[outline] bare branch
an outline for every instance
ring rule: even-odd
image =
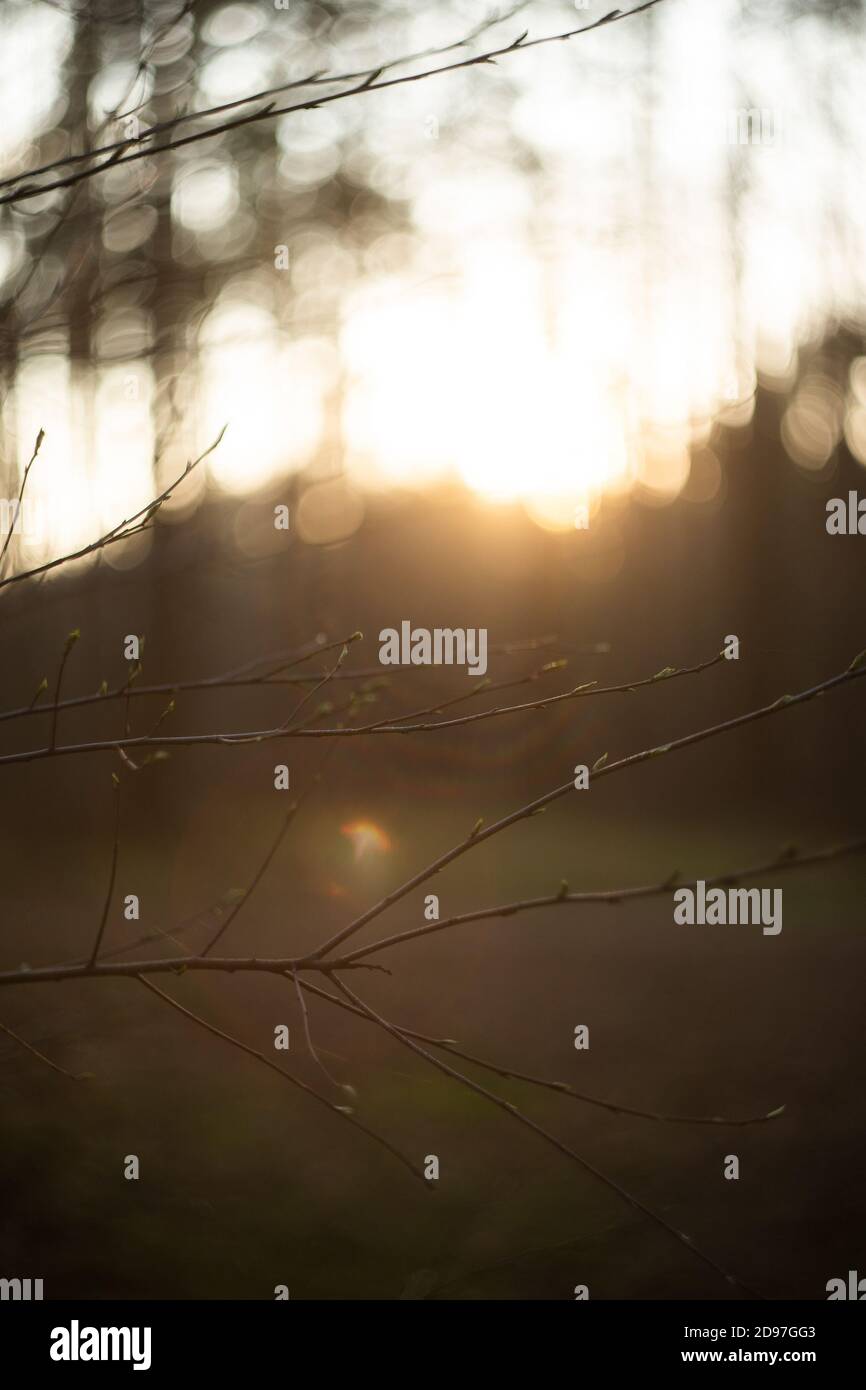
[[[394,1028],[403,1035],[436,1048],[507,1079],[518,1081],[556,1092],[574,1100],[615,1113],[661,1122],[694,1125],[711,1124],[734,1127],[749,1126],[778,1118],[784,1111],[784,1106],[756,1116],[735,1118],[723,1116],[692,1116],[671,1114],[645,1110],[598,1098],[577,1090],[568,1083],[533,1076],[478,1057],[461,1049],[454,1040],[434,1037],[394,1023]],[[299,981],[302,988],[369,1022],[373,1021],[362,1010],[307,980]]]
[[[153,136],[178,125],[177,118],[112,147],[114,152],[97,164],[49,182],[31,184],[24,181],[35,176],[32,170],[18,176],[13,191],[0,196],[0,205],[15,204],[59,189],[71,187],[108,169],[170,150],[181,148],[267,119],[317,108],[363,93],[377,91],[476,66],[494,64],[496,59],[550,43],[566,41],[610,23],[629,18],[655,7],[662,0],[646,0],[630,11],[614,11],[597,21],[578,28],[532,40],[518,40],[495,50],[417,73],[371,81],[376,72],[368,73],[361,84],[285,106],[270,103],[264,108],[195,133],[152,144]],[[257,95],[249,101],[258,101]]]
[[[45,436],[45,430],[40,428],[37,435],[33,451],[24,471],[16,504],[16,522],[19,516],[31,468],[37,457]],[[14,525],[10,525],[0,553],[0,578],[5,568],[7,554],[14,531]]]
[[[311,960],[306,957],[271,958],[243,957],[224,958],[199,956],[161,958],[128,962],[102,961],[92,964],[53,965],[33,968],[26,966],[14,971],[0,972],[0,986],[35,985],[51,982],[66,982],[85,979],[118,978],[133,978],[139,975],[166,974],[182,975],[194,971],[206,971],[226,973],[254,973],[284,975],[295,969],[327,973],[331,964]],[[343,968],[379,970],[390,973],[381,966],[360,962]]]
[[[523,0],[506,12],[492,14],[466,36],[447,45],[429,48],[391,60],[377,68],[334,74],[315,72],[303,78],[258,91],[248,96],[193,112],[181,113],[171,119],[149,127],[137,136],[94,147],[84,152],[66,156],[0,181],[0,189],[13,186],[26,178],[32,178],[47,172],[85,162],[95,157],[124,150],[138,142],[150,139],[168,129],[175,129],[187,123],[255,104],[275,95],[312,85],[329,85],[369,78],[373,72],[379,74],[406,63],[450,52],[468,45],[493,26],[507,21],[527,6],[532,0]],[[141,66],[130,84],[130,92],[142,70]],[[119,104],[109,117],[118,120]]]
[[[56,746],[56,739],[58,719],[59,699],[65,667],[70,653],[80,636],[80,629],[75,629],[68,634],[64,645],[59,665],[55,689],[54,704],[49,740],[49,750],[53,751]]]
[[[85,1077],[73,1074],[54,1062],[0,1021],[0,1030],[45,1065],[68,1079],[75,1081],[86,1079]]]
[[[296,971],[292,970],[288,977],[293,982],[301,1014],[306,1044],[310,1055],[329,1083],[350,1095],[354,1097],[354,1088],[341,1083],[334,1078],[320,1058],[313,1041],[306,1000]]]
[[[310,643],[299,652],[295,649],[270,654],[218,675],[192,680],[179,680],[129,688],[128,680],[121,686],[67,699],[60,703],[59,709],[81,708],[125,697],[162,696],[195,691],[268,686],[275,687],[314,684],[328,674],[322,671],[288,676],[279,673],[341,647],[350,639],[344,638],[327,644]],[[468,692],[426,709],[398,717],[407,720],[444,709],[465,699],[530,683],[564,665],[563,661],[553,661],[524,676],[496,683],[481,679]],[[343,682],[377,678],[390,683],[395,674],[384,675],[381,665],[345,671],[334,671],[328,679]],[[490,655],[512,655],[539,650],[558,641],[553,636],[535,644],[502,644],[490,648]],[[0,722],[51,712],[54,705],[43,704],[36,708],[32,700],[29,705],[0,712]],[[574,649],[574,655],[608,655],[611,651],[607,644],[600,643]],[[425,668],[408,666],[400,669],[400,677],[420,674]],[[264,664],[270,668],[258,674],[249,674]]]
[[[279,726],[249,731],[152,737],[139,736],[25,750],[0,757],[0,765],[33,761],[49,756],[85,754],[123,749],[168,748],[207,744],[240,745],[292,738],[323,739],[341,739],[379,735],[405,735],[436,732],[475,722],[542,709],[560,702],[629,692],[655,684],[660,680],[702,673],[722,661],[721,653],[695,666],[681,669],[667,668],[651,677],[614,686],[600,687],[593,681],[563,693],[516,705],[501,706],[452,719],[416,723],[397,722],[394,716],[364,725],[344,725],[322,728],[305,725],[289,728]],[[444,704],[440,701],[415,715],[426,715],[442,709]]]
[[[103,910],[93,947],[89,959],[89,964],[94,965],[97,959],[104,934],[115,886],[119,847],[120,829],[120,781],[116,774],[112,774],[114,793],[114,822],[112,851],[109,878]]]
[[[95,541],[73,552],[47,562],[35,568],[0,579],[0,589],[44,574],[61,566],[86,556],[148,529],[158,511],[171,496],[175,488],[206,458],[219,446],[227,426],[223,426],[214,442],[193,461],[188,462],[183,472],[161,493],[129,518],[122,521]]]
[[[472,922],[515,916],[523,912],[567,905],[618,904],[631,900],[659,896],[669,891],[683,879],[675,872],[664,880],[655,884],[609,890],[572,893],[561,889],[547,896],[510,902],[499,906],[479,909],[405,930],[352,951],[337,962],[339,966],[364,958],[375,952],[424,936]],[[866,851],[866,837],[803,854],[796,851],[785,851],[782,855],[749,868],[731,871],[703,879],[707,887],[734,884],[759,875],[782,872],[860,853]]]
[[[442,1061],[405,1035],[367,1005],[339,977],[333,976],[334,982],[352,1003],[405,1047],[420,1056],[433,1067],[505,1112],[519,1123],[576,1163],[642,1214],[661,1228],[704,1263],[750,1298],[763,1299],[763,1295],[726,1270],[716,1261],[696,1246],[690,1237],[679,1231],[628,1191],[624,1187],[522,1112],[517,1107]]]
[[[174,1009],[213,1035],[235,1047],[275,1072],[289,1083],[365,1134],[386,1150],[416,1177],[424,1181],[422,1172],[402,1153],[386,1139],[361,1122],[344,1106],[335,1105],[317,1091],[278,1065],[273,1060],[242,1041],[225,1032],[185,1007],[145,978],[139,976],[140,983]]]
[[[648,678],[629,683],[599,688],[596,681],[584,683],[565,692],[516,705],[502,706],[449,720],[424,723],[408,723],[404,721],[434,713],[469,696],[459,696],[450,702],[440,703],[406,716],[392,717],[354,729],[355,734],[390,732],[405,734],[425,732],[460,726],[486,719],[534,710],[541,710],[565,701],[621,693],[634,693],[637,689],[655,684],[660,680],[701,673],[720,662],[724,657],[720,653],[708,660],[688,668],[669,668]],[[327,737],[331,731],[318,729],[316,736]]]
[[[322,782],[322,772],[321,768],[312,781],[297,800],[290,805],[282,825],[255,874],[249,886],[231,910],[201,954],[207,956],[233,922],[265,875],[271,864],[298,812],[314,789]]]
[[[348,656],[351,644],[361,639],[364,635],[359,631],[355,631],[346,641],[342,647],[336,662],[332,669],[325,673],[315,686],[303,695],[301,699],[294,707],[281,727],[284,731],[288,731],[293,724],[297,716],[313,697],[336,676],[345,660]]]
[[[573,782],[570,780],[505,816],[486,829],[476,828],[459,844],[439,857],[329,939],[313,954],[312,959],[319,959],[354,934],[414,889],[470,850],[518,822],[545,811],[548,806],[573,791]],[[731,731],[819,697],[832,690],[866,675],[866,663],[861,661],[862,653],[845,671],[795,695],[785,695],[770,704],[662,745],[650,748],[596,768],[592,775],[595,780],[623,771],[654,758],[672,753]]]
[[[260,960],[254,957],[225,959],[200,956],[128,963],[60,965],[0,973],[0,984],[38,983],[101,976],[117,976],[185,970],[259,971],[265,973],[289,973],[294,969],[328,971],[336,962],[321,959],[413,889],[472,848],[514,824],[535,814],[573,789],[573,783],[569,781],[504,817],[486,829],[476,826],[465,839],[407,881],[307,956],[275,960]],[[730,731],[818,697],[866,674],[866,663],[861,654],[845,671],[795,695],[786,695],[766,706],[657,747],[633,754],[599,768],[594,775],[597,779]],[[819,851],[815,857],[830,857],[843,852],[853,852],[854,845],[839,850]],[[346,957],[339,968],[363,968],[363,961]],[[380,942],[357,952],[358,958],[384,944]],[[484,909],[483,914],[489,915],[500,910]],[[616,890],[615,896],[624,894],[629,890]],[[773,867],[778,869],[785,861],[779,860]],[[478,916],[470,913],[466,920]]]

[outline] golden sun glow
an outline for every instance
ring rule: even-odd
[[[40,428],[46,432],[17,558],[25,564],[85,543],[143,503],[229,425],[219,449],[165,508],[166,519],[198,504],[208,488],[240,499],[306,467],[315,475],[297,510],[302,539],[334,544],[361,526],[365,493],[457,481],[493,505],[517,504],[544,530],[567,531],[596,515],[602,498],[632,492],[649,506],[717,495],[692,467],[715,422],[748,427],[756,384],[786,392],[797,383],[800,347],[861,310],[866,196],[858,172],[866,135],[857,77],[863,57],[829,34],[815,46],[811,79],[803,79],[804,52],[767,67],[774,40],[759,25],[741,37],[729,4],[666,10],[658,38],[664,78],[650,108],[640,75],[643,58],[626,30],[574,79],[578,52],[554,48],[510,69],[502,120],[487,120],[478,82],[469,74],[279,120],[275,193],[311,197],[348,158],[351,177],[406,207],[395,221],[363,210],[340,224],[311,217],[266,253],[251,253],[257,218],[229,149],[216,144],[176,169],[170,208],[179,246],[201,264],[247,263],[224,277],[187,337],[192,353],[171,397],[182,418],[155,466],[155,412],[175,363],[154,354],[153,327],[134,292],[93,315],[101,366],[70,365],[62,335],[50,352],[26,339],[0,410],[0,441],[22,476]],[[6,81],[0,85],[0,153],[25,165],[28,142],[49,123],[75,26],[62,8],[21,6],[0,15]],[[859,369],[844,392],[815,373],[785,411],[780,437],[795,466],[814,475],[826,467],[840,437],[866,467],[866,394]],[[218,6],[204,23],[211,52],[199,73],[200,103],[223,101],[267,83],[271,51],[260,7]],[[151,205],[126,209],[108,174],[102,241],[108,254],[145,253],[157,217]],[[406,8],[405,52],[452,36],[453,6]],[[841,73],[837,96],[847,141],[829,147],[814,77],[831,57]],[[89,93],[100,120],[122,97],[134,72],[112,62]],[[28,251],[23,230],[7,222],[0,229],[0,280],[15,275]],[[761,136],[741,148],[742,92],[760,78]],[[731,159],[749,170],[731,245]],[[847,237],[847,258],[825,254],[828,206]],[[45,52],[52,76],[34,84],[20,54]],[[149,544],[147,535],[107,556],[110,564],[135,563]],[[36,302],[51,302],[49,264]]]

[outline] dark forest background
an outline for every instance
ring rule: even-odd
[[[722,472],[711,504],[700,499],[701,451],[694,450],[692,485],[666,507],[605,495],[588,531],[544,531],[516,504],[494,508],[458,482],[366,494],[362,524],[335,542],[269,535],[274,506],[342,473],[338,384],[317,455],[241,498],[203,486],[193,510],[158,523],[136,565],[81,567],[0,595],[2,708],[27,705],[44,676],[51,682],[68,632],[82,630],[65,675],[67,695],[123,679],[122,637],[143,632],[147,683],[207,676],[272,651],[362,631],[348,668],[376,666],[379,630],[409,617],[416,626],[486,626],[493,645],[556,635],[548,649],[493,656],[488,674],[499,681],[561,654],[569,666],[546,678],[545,694],[589,679],[612,684],[710,658],[730,633],[741,639],[741,659],[659,688],[406,738],[354,739],[337,748],[315,793],[233,932],[237,952],[280,955],[312,946],[468,831],[566,779],[575,763],[618,756],[720,721],[841,672],[866,644],[863,537],[826,535],[826,500],[863,487],[863,465],[841,432],[821,466],[799,467],[785,446],[784,415],[805,379],[845,383],[866,348],[857,315],[841,314],[805,343],[786,389],[757,375],[752,413],[715,424],[707,444]],[[294,1298],[569,1298],[585,1282],[594,1298],[733,1298],[717,1277],[591,1178],[371,1028],[311,1004],[313,1032],[329,1067],[358,1090],[357,1113],[413,1155],[439,1154],[443,1177],[431,1195],[371,1144],[123,979],[3,990],[0,1021],[83,1081],[50,1073],[6,1036],[0,1037],[0,1274],[45,1278],[46,1298],[267,1298],[284,1282]],[[497,1087],[768,1297],[815,1298],[864,1258],[863,860],[858,856],[784,878],[784,931],[769,939],[752,927],[675,929],[668,899],[487,922],[396,950],[363,990],[390,1017],[622,1104],[696,1113],[758,1113],[785,1105],[782,1118],[744,1130],[652,1124],[505,1082]],[[154,159],[145,235],[128,251],[97,245],[103,185],[84,181],[68,208],[56,197],[2,212],[27,251],[4,285],[0,372],[7,403],[3,468],[10,497],[21,475],[12,411],[20,366],[38,351],[65,353],[84,401],[99,354],[152,363],[157,482],[194,448],[187,376],[196,357],[195,325],[227,279],[317,223],[371,238],[412,219],[410,209],[362,182],[352,161],[302,191],[283,185],[272,129],[263,121],[224,141],[255,231],[206,255],[172,221],[170,159]],[[686,880],[862,834],[865,727],[856,683],[813,703],[599,785],[590,802],[569,799],[456,864],[432,884],[446,913],[553,890],[564,876],[573,889],[627,886],[680,870]],[[191,949],[209,937],[213,905],[248,882],[284,811],[273,788],[274,744],[185,749],[125,780],[118,886],[104,946],[114,951],[139,932],[181,923]],[[105,754],[4,767],[0,848],[4,969],[79,958],[92,938],[108,877],[115,761]],[[148,120],[168,120],[186,108],[214,5],[141,4],[80,6],[64,69],[64,104],[28,146],[26,169],[62,156],[96,134],[87,96],[104,63],[142,53],[142,34],[168,30],[148,51]],[[191,976],[165,986],[188,1007],[267,1052],[278,1022],[292,1028],[291,1067],[317,1085],[291,986],[266,978]],[[236,689],[180,697],[171,732],[267,727],[285,716],[286,692]],[[291,19],[312,42],[335,42],[366,67],[379,7],[297,4]],[[426,706],[465,687],[464,674],[434,669],[397,673],[372,707],[387,714]],[[147,341],[107,342],[99,318],[112,295],[145,313]],[[122,710],[63,713],[63,741],[121,733]],[[293,789],[313,784],[326,748],[314,741],[287,744]],[[44,743],[48,716],[0,724],[2,754]],[[386,831],[390,853],[355,857],[343,827],[364,819]],[[863,40],[860,5],[809,6]],[[390,931],[422,921],[423,889],[383,919]],[[400,37],[404,11],[383,6],[381,44]],[[142,923],[125,923],[117,903],[129,891],[141,896]],[[140,1155],[142,1179],[123,1181],[123,1155]],[[741,1181],[722,1180],[727,1153],[741,1155]],[[146,730],[163,706],[150,700],[133,718]],[[573,1050],[575,1024],[590,1025],[590,1051]],[[239,516],[247,532],[268,542],[238,549]],[[462,6],[454,34],[484,18]],[[796,22],[799,8],[776,5],[779,25]]]

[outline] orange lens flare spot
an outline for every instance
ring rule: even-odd
[[[341,826],[341,833],[347,837],[352,844],[356,861],[372,852],[384,853],[391,850],[391,840],[384,830],[373,822],[368,820],[356,820]]]

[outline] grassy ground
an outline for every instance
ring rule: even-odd
[[[284,1282],[294,1298],[570,1298],[578,1282],[601,1298],[735,1297],[737,1292],[609,1189],[501,1114],[370,1028],[313,1007],[314,1032],[331,1069],[358,1089],[358,1114],[418,1161],[435,1152],[442,1163],[437,1191],[426,1190],[375,1145],[234,1050],[206,1036],[129,981],[9,992],[2,1020],[69,1070],[93,1074],[77,1084],[46,1070],[6,1038],[0,1044],[4,1102],[2,1267],[4,1274],[45,1278],[48,1297],[268,1298]],[[863,1019],[853,989],[865,954],[858,922],[864,871],[851,860],[770,881],[784,887],[785,927],[777,939],[750,927],[675,927],[669,899],[610,908],[561,911],[481,924],[390,953],[392,976],[363,979],[364,996],[399,1022],[458,1039],[467,1049],[628,1105],[697,1113],[760,1114],[784,1103],[782,1118],[750,1129],[667,1125],[616,1115],[475,1071],[473,1075],[547,1126],[730,1270],[772,1297],[823,1298],[826,1280],[862,1263]],[[692,878],[773,855],[780,836],[746,823],[720,837],[692,825],[601,822],[581,826],[578,867],[570,818],[548,816],[512,839],[508,853],[488,851],[436,880],[444,912],[554,887],[565,869],[574,888],[644,881],[676,867]],[[339,820],[323,811],[309,820],[248,912],[242,949],[272,949],[287,937],[315,939],[412,867],[420,843],[440,847],[455,839],[455,814],[394,806],[389,863],[357,865],[324,849]],[[267,1052],[278,1021],[292,1029],[291,1068],[316,1085],[291,992],[276,981],[196,977],[169,983],[177,999]],[[67,841],[56,881],[75,903],[93,899],[96,872],[85,847]],[[393,929],[420,921],[420,894],[384,920]],[[199,883],[173,881],[168,907],[198,900]],[[321,908],[322,869],[335,876],[344,896]],[[133,1152],[142,1160],[139,1182],[122,1179],[123,1158]],[[724,1159],[735,1152],[742,1162],[739,1182],[723,1180]],[[575,1024],[590,1027],[589,1052],[572,1048]]]

